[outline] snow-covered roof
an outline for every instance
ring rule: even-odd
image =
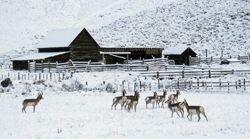
[[[36,53],[24,56],[11,59],[12,61],[16,61],[31,60],[43,60],[50,57],[54,57],[55,56],[65,54],[70,52],[52,52],[46,53],[48,52],[44,52],[42,53]]]
[[[178,55],[182,54],[185,50],[189,48],[188,46],[176,46],[174,47],[169,47],[165,49],[164,48],[163,54],[168,55]]]
[[[54,30],[48,33],[48,34],[40,43],[35,46],[36,48],[40,48],[55,47],[66,47],[70,45],[70,44],[77,36],[83,29],[84,28],[69,28],[65,29],[60,29]]]
[[[231,58],[226,60],[230,61],[228,62],[239,62],[241,61],[235,58]]]

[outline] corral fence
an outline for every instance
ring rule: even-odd
[[[46,73],[36,72],[37,73],[33,72],[34,73],[30,72],[8,72],[4,73],[0,73],[0,80],[5,80],[3,79],[10,78],[12,80],[19,80],[17,81],[26,80],[38,81],[42,80],[59,81],[71,78],[72,76],[73,78],[73,72],[64,72],[60,73],[44,72]]]
[[[222,81],[221,79],[218,81],[208,81],[199,79],[189,80],[184,80],[178,79],[174,80],[155,80],[154,82],[150,81],[151,82],[145,81],[140,81],[128,82],[122,83],[121,88],[117,90],[125,89],[131,92],[134,90],[140,90],[141,92],[146,91],[151,91],[170,90],[174,90],[178,89],[183,90],[193,90],[191,89],[200,90],[215,90],[223,92],[228,92],[241,89],[242,90],[246,90],[250,85],[250,81],[248,81],[245,79],[241,79],[229,81]]]
[[[145,77],[132,80],[125,81],[125,80],[113,83],[110,92],[118,92],[123,89],[125,89],[132,93],[135,90],[139,90],[140,92],[147,91],[158,91],[165,90],[174,90],[178,89],[183,90],[193,90],[191,89],[200,90],[218,90],[223,92],[237,90],[241,89],[242,90],[246,90],[250,85],[250,80],[242,79],[233,79],[229,81],[225,81],[222,79],[215,79],[219,81],[211,80],[210,82],[209,78],[205,79],[197,78],[179,78],[171,79],[164,77],[159,76],[160,78],[153,77],[153,78],[146,76]],[[20,72],[13,72],[9,73],[4,73],[0,74],[0,81],[6,78],[10,78],[12,80],[25,81],[30,80],[34,82],[44,80],[57,82],[58,81],[70,79],[74,76],[74,72],[56,73],[44,73],[38,72],[40,73]],[[104,91],[108,89],[103,86],[106,86],[108,82],[99,87],[93,87],[90,82],[86,78],[86,81],[81,82],[84,84],[83,91]],[[107,81],[102,81],[105,82]]]
[[[201,70],[197,69],[199,70],[180,70],[162,71],[153,71],[141,72],[140,74],[143,76],[148,77],[163,78],[167,78],[171,79],[176,78],[207,78],[218,77],[228,75],[232,75],[234,74],[239,75],[250,74],[250,70],[230,70],[212,69],[207,69]]]
[[[128,64],[103,64],[99,62],[83,61],[75,61],[69,60],[68,62],[62,63],[56,63],[58,62],[52,63],[50,62],[46,63],[42,62],[42,63],[31,62],[30,61],[28,70],[31,72],[67,72],[71,71],[75,72],[102,71],[109,71],[113,70],[126,71],[147,71],[151,69],[157,65],[159,68],[159,66],[164,67],[167,60],[166,58],[153,58],[155,59],[130,60]]]
[[[191,66],[181,65],[173,65],[169,64],[169,62],[168,58],[159,58],[135,60],[131,60],[126,64],[104,64],[99,62],[85,61],[75,61],[69,60],[68,62],[62,63],[55,62],[55,63],[50,62],[44,63],[46,62],[39,63],[33,62],[29,62],[29,68],[28,68],[30,72],[67,72],[72,71],[76,72],[103,71],[110,71],[114,70],[127,71],[139,71],[162,70],[197,70],[199,69],[202,70],[206,68],[202,67],[198,67],[193,65],[198,65],[201,63],[205,63],[220,62],[227,58],[215,58],[211,57],[211,58],[194,57],[190,57],[190,60]],[[239,56],[236,58],[240,61],[236,61],[237,62],[245,63],[250,60],[248,56]],[[235,61],[231,61],[231,63],[235,62]]]
[[[191,65],[196,65],[201,63],[205,63],[209,64],[214,63],[219,63],[224,60],[229,59],[234,59],[239,61],[230,61],[232,62],[236,62],[245,63],[250,60],[250,55],[246,56],[242,56],[238,55],[238,56],[221,57],[212,57],[214,56],[208,57],[191,57],[189,58],[190,64]]]

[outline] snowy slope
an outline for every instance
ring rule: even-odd
[[[104,0],[70,0],[40,0],[36,1],[28,0],[12,1],[2,0],[0,3],[0,27],[1,25],[0,35],[1,53],[11,48],[16,49],[23,46],[30,48],[46,36],[48,31],[59,28],[67,28],[86,27],[92,31],[102,45],[109,46],[114,46],[125,45],[129,47],[133,46],[154,47],[165,47],[174,46],[181,43],[182,44],[188,45],[197,50],[199,54],[203,54],[205,49],[209,49],[210,55],[219,55],[222,48],[226,55],[246,54],[250,45],[250,1],[246,0],[153,0]]]

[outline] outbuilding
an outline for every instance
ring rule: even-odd
[[[185,46],[177,46],[175,47],[169,47],[165,49],[163,53],[164,57],[174,61],[176,65],[180,65],[184,64],[186,65],[190,65],[190,57],[196,57],[197,55],[195,51],[189,47]]]

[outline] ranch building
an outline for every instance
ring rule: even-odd
[[[196,57],[197,55],[195,51],[189,47],[185,46],[177,46],[175,47],[170,47],[164,50],[163,54],[165,58],[168,58],[169,60],[173,60],[176,65],[181,65],[185,64],[186,65],[190,65],[190,57]]]
[[[40,43],[35,47],[38,49],[38,53],[33,54],[12,59],[13,67],[14,70],[28,70],[29,62],[34,62],[34,61],[38,63],[43,62],[56,62],[61,63],[66,62],[70,60],[75,61],[84,61],[99,62],[101,61],[107,64],[118,63],[125,63],[129,61],[127,60],[134,59],[147,59],[155,57],[156,58],[160,58],[162,55],[163,48],[151,48],[131,47],[127,48],[123,47],[108,47],[100,46],[95,38],[91,36],[94,34],[90,34],[86,29],[72,28],[74,29],[65,29],[55,30],[49,33],[48,34],[41,43]]]

